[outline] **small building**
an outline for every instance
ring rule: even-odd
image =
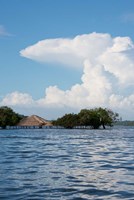
[[[17,126],[26,127],[30,127],[28,128],[33,127],[37,127],[48,126],[52,126],[52,123],[51,122],[40,117],[36,115],[31,115],[33,116],[29,116],[22,119],[17,125]]]

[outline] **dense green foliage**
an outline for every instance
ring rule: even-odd
[[[66,128],[73,128],[73,127],[78,125],[79,120],[78,115],[74,114],[65,114],[63,117],[59,118],[55,121],[53,121],[53,125],[60,126],[62,126]]]
[[[16,113],[10,108],[6,106],[2,106],[1,108],[0,106],[0,127],[5,128],[7,126],[13,126],[17,124],[24,116],[20,115]]]
[[[67,114],[53,122],[54,125],[57,125],[62,126],[66,128],[72,128],[76,126],[89,126],[94,129],[98,129],[101,125],[105,130],[105,126],[112,126],[114,122],[118,119],[118,114],[113,112],[114,111],[104,108],[106,109],[100,108],[96,108],[94,109],[89,109],[91,110],[85,109],[81,110],[78,114]]]

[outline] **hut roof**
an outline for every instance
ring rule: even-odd
[[[18,126],[44,126],[42,125],[46,126],[49,126],[53,124],[51,122],[40,117],[36,115],[31,115],[33,116],[26,117],[21,120],[18,124]]]

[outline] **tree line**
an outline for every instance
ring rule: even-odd
[[[105,129],[106,126],[112,126],[114,122],[118,121],[118,119],[119,115],[111,110],[106,108],[105,109],[100,107],[99,108],[91,109],[83,109],[77,114],[72,113],[66,114],[62,117],[57,119],[57,120],[52,121],[52,124],[56,126],[61,126],[65,128],[73,128],[77,126],[89,126],[94,129],[97,129],[101,127],[101,126]],[[19,123],[19,121],[25,117],[24,115],[21,115],[15,112],[10,108],[6,106],[2,106],[1,108],[0,106],[0,127],[5,128],[7,127],[5,126],[14,126]]]
[[[62,117],[57,119],[58,120],[53,121],[53,125],[59,126],[63,126],[65,128],[73,128],[77,126],[89,126],[94,129],[97,129],[101,127],[102,126],[105,130],[106,126],[112,126],[114,122],[115,122],[118,120],[119,114],[112,111],[112,110],[105,108],[101,108],[100,106],[99,108],[91,109],[83,109],[77,114],[72,113],[66,114]]]

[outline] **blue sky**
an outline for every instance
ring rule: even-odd
[[[70,42],[73,42],[75,37],[80,36],[78,43],[78,49],[85,40],[88,44],[88,49],[95,43],[89,42],[88,37],[92,37],[90,41],[95,41],[96,46],[93,51],[98,51],[98,47],[96,41],[100,42],[104,40],[104,44],[108,39],[105,49],[110,48],[115,38],[119,37],[123,39],[115,42],[118,47],[118,52],[123,43],[126,48],[122,50],[126,52],[125,56],[129,54],[130,59],[130,51],[128,46],[131,46],[131,55],[133,55],[134,27],[134,0],[113,0],[109,1],[103,0],[40,0],[0,0],[0,68],[1,72],[0,81],[0,104],[10,106],[17,111],[26,114],[38,114],[47,118],[54,118],[67,112],[77,112],[82,108],[101,106],[105,107],[109,107],[116,111],[125,119],[134,119],[133,111],[134,107],[134,88],[133,81],[128,81],[133,77],[124,77],[124,74],[119,75],[115,62],[111,64],[111,61],[104,59],[102,51],[100,54],[103,58],[99,64],[104,66],[105,69],[101,70],[100,74],[96,74],[96,87],[99,80],[103,80],[102,76],[108,79],[106,85],[112,85],[112,90],[107,88],[103,93],[108,100],[104,99],[99,102],[93,99],[100,99],[99,94],[103,90],[103,86],[99,89],[98,96],[91,93],[92,87],[85,88],[85,69],[90,67],[85,67],[85,59],[88,64],[92,60],[91,56],[86,56],[86,51],[84,46],[74,56],[73,51]],[[49,39],[50,44],[45,43],[45,52],[42,48],[43,46],[41,42],[41,49],[36,45],[34,51],[38,52],[39,57],[33,53],[33,50],[27,51],[27,47],[35,45],[40,41],[45,41]],[[134,67],[132,57],[129,61],[128,58],[124,62],[124,67],[127,62],[132,73]],[[86,104],[79,98],[79,94],[75,94],[80,90],[86,91],[84,94],[80,92],[81,98],[85,99]],[[114,81],[110,82],[111,78],[117,79],[118,87],[114,85]],[[95,74],[95,67],[98,65],[92,63],[92,67]],[[119,70],[127,73],[127,67]],[[57,53],[51,53],[55,48],[55,44],[57,49]],[[61,99],[66,102],[61,107]],[[76,98],[76,107],[74,100],[71,100],[71,97]],[[77,87],[77,83],[79,85],[74,92],[73,86]],[[125,37],[131,38],[131,45],[129,41]],[[85,52],[84,56],[81,55],[81,51]],[[61,46],[65,47],[62,53]],[[92,35],[95,31],[98,35]],[[62,61],[62,57],[64,58],[65,62]],[[23,54],[20,51],[25,50]],[[76,59],[80,63],[75,62]],[[84,37],[85,33],[88,36]],[[56,44],[54,39],[57,39]],[[82,66],[72,66],[75,65],[80,65]],[[103,36],[98,34],[105,34]],[[48,52],[49,47],[51,51]],[[42,54],[45,58],[43,60]],[[89,79],[92,78],[87,75]],[[70,41],[64,41],[68,39]],[[111,73],[111,75],[105,73]],[[122,103],[118,106],[121,101]],[[110,68],[112,64],[112,69]],[[82,88],[84,84],[84,89]]]

